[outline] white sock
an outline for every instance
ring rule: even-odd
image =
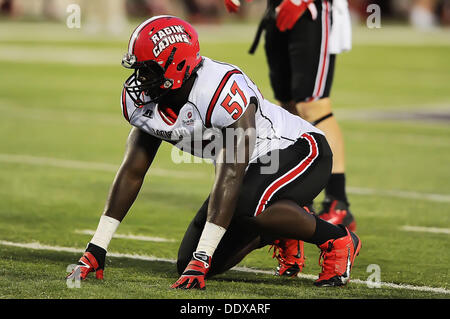
[[[219,243],[226,231],[225,228],[209,222],[206,222],[201,236],[197,247],[196,251],[204,251],[209,256],[213,256],[214,252],[216,249]]]
[[[120,224],[118,220],[108,216],[102,215],[99,222],[97,229],[91,241],[90,242],[96,245],[101,247],[106,250],[115,232]]]

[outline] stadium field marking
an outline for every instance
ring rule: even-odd
[[[43,21],[38,24],[24,21],[20,23],[8,21],[1,21],[0,26],[0,40],[21,41],[48,42],[50,38],[53,41],[62,41],[66,43],[82,41],[88,43],[112,43],[123,44],[123,34],[129,35],[134,29],[135,25],[131,22],[126,25],[122,33],[115,35],[110,35],[106,38],[100,34],[81,32],[68,32],[65,24],[57,24]],[[408,26],[386,25],[374,32],[364,25],[358,26],[353,26],[353,44],[358,45],[422,46],[433,45],[447,46],[450,45],[450,41],[446,28],[437,28],[429,32],[418,32],[413,28]],[[249,44],[258,26],[254,23],[236,23],[231,22],[218,25],[211,25],[193,24],[199,34],[203,42],[241,42]]]
[[[450,119],[450,104],[446,101],[437,101],[435,102],[423,103],[419,105],[413,103],[401,105],[395,105],[388,106],[388,109],[374,106],[369,110],[355,110],[350,108],[337,110],[336,112],[338,117],[343,120],[364,121],[413,121],[417,123],[438,123],[447,124]],[[418,142],[417,137],[421,136],[416,134],[412,140],[416,143]],[[423,137],[423,143],[427,141],[430,137]],[[441,140],[445,143],[445,139]]]
[[[442,234],[450,234],[450,229],[448,228],[441,228],[431,227],[427,227],[413,226],[405,225],[400,228],[400,229],[404,231],[420,232],[424,232]]]
[[[361,195],[377,195],[393,197],[411,199],[425,200],[437,202],[450,202],[450,195],[443,194],[423,193],[409,191],[393,190],[385,190],[365,188],[355,187],[347,187],[347,191],[354,194]]]
[[[73,111],[75,110],[61,109],[50,109],[42,107],[34,107],[31,109],[24,107],[20,104],[0,98],[0,111],[4,115],[8,113],[8,117],[12,117],[15,122],[18,118],[42,122],[54,122],[57,118],[59,123],[65,122],[70,123],[82,123],[86,124],[88,122],[95,123],[95,125],[106,125],[110,128],[113,125],[123,125],[125,120],[113,114],[106,114],[103,112],[99,112],[93,111],[87,114],[81,110]],[[13,109],[15,112],[9,112],[7,111]]]
[[[95,170],[115,173],[119,169],[117,165],[107,163],[60,159],[48,157],[40,157],[29,155],[21,155],[0,153],[0,162],[44,166],[75,169],[86,170]],[[346,190],[350,193],[360,195],[373,195],[412,199],[425,200],[436,202],[450,202],[450,195],[444,194],[423,193],[397,190],[383,190],[348,186]],[[198,172],[189,172],[178,170],[175,171],[154,167],[150,169],[150,173],[157,176],[168,177],[183,179],[188,179],[211,178],[210,174]]]
[[[28,155],[0,154],[0,162],[44,166],[73,169],[86,170],[92,170],[116,173],[119,167],[118,165],[99,162],[93,162],[61,159],[46,157],[40,157]],[[154,167],[150,168],[150,174],[166,177],[193,179],[201,177],[207,177],[207,175],[196,172],[176,171]]]
[[[155,237],[140,235],[126,234],[128,235],[122,234],[115,234],[114,233],[113,238],[126,239],[138,240],[142,241],[161,242],[175,242],[175,240],[174,239],[170,239],[159,237]],[[93,230],[75,230],[75,233],[78,234],[90,235],[94,235],[95,231]]]
[[[36,63],[61,63],[69,65],[104,65],[109,66],[117,65],[117,61],[120,61],[121,51],[120,49],[83,48],[75,48],[45,45],[33,46],[34,47],[19,45],[0,45],[0,61],[5,62]],[[26,52],[30,53],[27,56]]]
[[[79,253],[83,253],[84,249],[79,248],[55,246],[45,245],[38,242],[25,243],[9,242],[11,241],[0,240],[0,245],[11,247],[15,247],[36,250],[44,250],[60,252]],[[443,288],[424,286],[417,286],[406,284],[398,284],[386,282],[379,282],[380,288],[400,289],[445,294],[450,294],[450,290]],[[127,254],[108,252],[108,257],[125,258],[144,261],[157,262],[166,262],[174,264],[176,260],[145,255],[133,254]],[[273,271],[255,269],[246,267],[237,266],[231,269],[233,271],[244,272],[258,274],[264,274],[273,275]],[[299,274],[298,277],[304,279],[313,280],[317,279],[317,275]],[[352,283],[367,285],[373,284],[374,283],[357,279],[351,279]]]

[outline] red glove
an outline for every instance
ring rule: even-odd
[[[200,252],[194,252],[191,260],[181,276],[170,288],[194,289],[193,288],[201,289],[205,289],[205,276],[210,268],[211,261],[211,257],[201,250]]]
[[[228,11],[228,12],[233,13],[237,12],[239,10],[240,6],[240,1],[238,0],[224,0],[225,5]],[[247,2],[251,2],[253,0],[246,0]]]
[[[291,29],[297,21],[303,14],[308,7],[309,4],[313,2],[313,0],[284,0],[276,9],[277,13],[276,26],[281,31],[285,31]]]
[[[79,260],[76,267],[71,273],[66,276],[66,279],[76,279],[85,280],[90,272],[95,272],[96,278],[102,281],[105,262],[106,250],[96,245],[89,243],[88,247],[83,255]]]

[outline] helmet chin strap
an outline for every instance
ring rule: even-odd
[[[169,87],[168,89],[165,89],[161,91],[161,92],[157,97],[153,98],[150,95],[151,101],[150,99],[149,103],[154,102],[152,103],[157,103],[161,102],[161,99],[167,96],[170,92],[171,91]]]
[[[179,88],[172,90],[168,90],[168,94],[163,97],[163,99],[159,99],[159,104],[164,108],[171,108],[176,115],[184,104],[185,105],[188,101],[191,90],[196,78],[196,74],[191,74],[193,75],[183,82],[183,85]]]

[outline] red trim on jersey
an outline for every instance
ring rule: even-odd
[[[126,99],[126,91],[127,90],[123,89],[122,94],[122,105],[123,115],[128,122],[130,121],[129,118],[127,110]]]
[[[168,125],[172,125],[176,122],[177,118],[177,115],[169,108],[166,109],[165,112],[161,111],[158,107],[158,111],[160,115],[160,116],[164,122]],[[165,113],[166,112],[168,113]]]
[[[319,152],[317,144],[313,136],[307,133],[303,133],[301,137],[306,139],[310,145],[310,152],[308,156],[301,161],[298,165],[270,184],[263,193],[259,201],[255,212],[255,216],[259,215],[265,208],[266,205],[277,191],[296,179],[306,171],[318,156]]]
[[[205,124],[206,127],[209,128],[211,127],[211,119],[214,108],[221,93],[225,85],[230,77],[234,74],[242,74],[242,72],[238,70],[234,69],[234,70],[229,71],[225,74],[215,92],[209,104],[206,115]]]

